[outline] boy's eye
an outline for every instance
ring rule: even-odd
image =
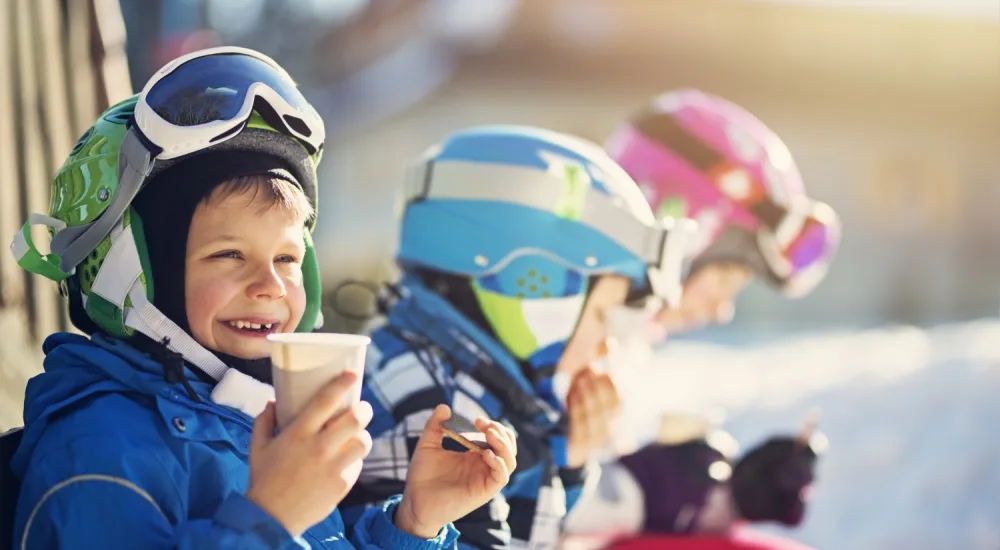
[[[283,255],[276,258],[275,261],[279,263],[298,263],[298,258],[294,256],[288,255]]]
[[[241,259],[242,255],[237,251],[231,250],[229,251],[225,251],[217,253],[212,256],[214,258],[224,258]]]

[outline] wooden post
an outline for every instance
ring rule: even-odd
[[[128,97],[132,92],[125,47],[126,35],[119,0],[91,0],[94,27],[93,34],[96,41],[96,48],[92,52],[95,72],[99,75],[101,84],[98,91],[98,111],[102,111],[109,106]]]
[[[69,111],[71,87],[64,71],[64,53],[65,35],[62,31],[59,17],[58,0],[32,0],[33,24],[35,28],[35,55],[39,78],[41,107],[40,113],[45,113],[41,120],[46,142],[44,149],[47,157],[48,173],[53,174],[60,168],[66,156],[71,150],[75,137],[71,132],[73,124]]]
[[[24,189],[22,200],[22,219],[26,219],[29,213],[35,212],[44,213],[48,211],[51,167],[46,161],[45,152],[46,146],[41,119],[43,105],[39,100],[41,92],[36,41],[32,38],[36,31],[31,16],[33,0],[15,0],[16,60],[17,73],[14,80],[18,83],[18,108],[15,114],[16,126],[21,130],[19,179]],[[26,279],[29,302],[28,312],[32,330],[32,337],[38,340],[60,329],[59,302],[55,284],[39,276],[31,276]],[[44,226],[32,230],[32,237],[37,246],[48,242],[49,236]]]
[[[0,125],[0,164],[0,238],[5,246],[7,240],[14,236],[24,221],[21,212],[21,188],[18,170],[19,153],[17,128],[14,122],[17,109],[14,89],[18,76],[15,72],[14,57],[15,3],[11,0],[1,0],[0,5],[0,87],[0,119],[7,122]],[[4,248],[0,248],[0,308],[18,308],[24,305],[24,276],[13,257]]]
[[[39,114],[44,113],[40,120],[45,139],[43,153],[47,167],[46,181],[42,184],[42,188],[51,189],[48,183],[61,166],[73,145],[75,136],[73,131],[74,121],[70,115],[71,91],[76,89],[67,80],[65,57],[66,35],[62,27],[58,0],[33,0],[32,5],[33,23],[35,27],[35,55],[39,78],[41,107]],[[68,312],[61,300],[56,299],[56,312],[58,330],[65,331],[70,327]]]
[[[49,212],[51,180],[79,136],[109,104],[127,97],[131,89],[124,49],[124,26],[116,0],[0,0],[0,119],[6,122],[0,125],[0,335],[0,430],[18,425],[25,381],[39,370],[41,359],[37,342],[52,332],[71,328],[54,283],[22,271],[6,247],[31,212]],[[31,231],[37,248],[45,252],[51,239],[44,227]]]
[[[97,86],[91,56],[91,7],[89,1],[67,1],[66,28],[66,53],[65,60],[67,77],[72,90],[69,94],[70,112],[73,118],[72,136],[78,137],[93,123],[100,107],[97,100]]]

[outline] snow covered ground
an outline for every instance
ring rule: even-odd
[[[818,481],[806,524],[790,536],[824,550],[880,550],[902,548],[910,550],[1000,550],[1000,322],[984,321],[925,330],[905,327],[859,332],[827,333],[754,346],[723,346],[691,341],[673,341],[660,351],[651,365],[623,384],[633,406],[626,416],[644,431],[639,436],[651,437],[655,426],[648,421],[661,411],[698,411],[713,414],[725,409],[725,426],[746,448],[772,432],[796,432],[809,410],[819,406],[822,412],[821,430],[829,437],[830,449],[821,463]]]

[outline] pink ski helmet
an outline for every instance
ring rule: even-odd
[[[607,152],[638,182],[657,216],[684,216],[698,220],[701,234],[694,247],[691,273],[712,262],[733,261],[747,265],[754,274],[792,298],[807,295],[823,280],[839,245],[840,220],[831,207],[808,197],[796,165],[782,140],[753,115],[731,102],[697,90],[683,89],[660,95],[651,104],[616,129],[606,143]]]

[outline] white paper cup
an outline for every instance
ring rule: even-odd
[[[272,372],[278,428],[290,425],[321,388],[346,370],[358,374],[359,381],[338,408],[338,413],[349,408],[360,401],[361,387],[360,379],[363,375],[367,348],[371,338],[359,335],[324,333],[280,333],[267,336],[271,346]]]

